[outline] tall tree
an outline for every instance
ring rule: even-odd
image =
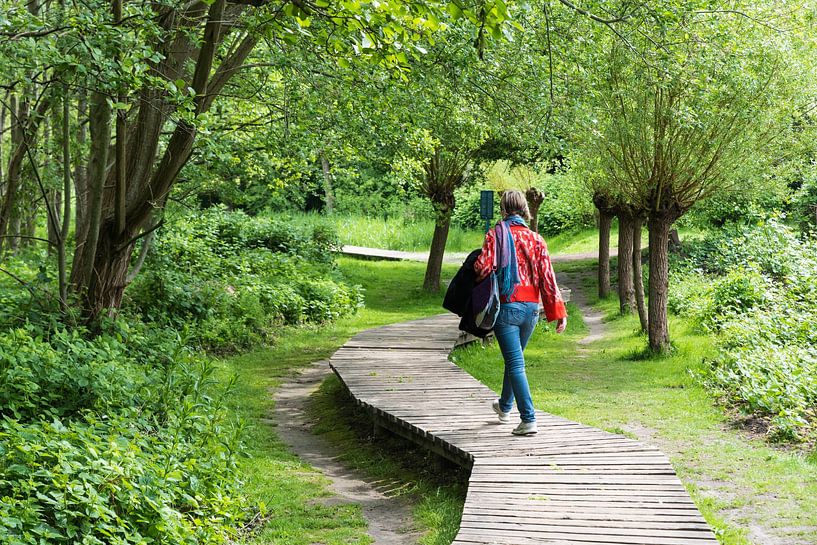
[[[13,9],[1,30],[6,42],[0,44],[0,57],[22,67],[3,85],[21,96],[16,109],[18,137],[6,171],[6,190],[0,208],[0,241],[12,223],[23,163],[34,144],[40,122],[50,105],[49,82],[55,78],[73,89],[88,89],[88,126],[91,136],[87,187],[78,187],[78,206],[76,240],[69,284],[91,320],[104,309],[117,309],[127,283],[132,254],[137,241],[155,228],[151,218],[164,207],[180,172],[189,159],[201,127],[207,123],[209,110],[241,69],[259,41],[270,40],[301,47],[322,49],[335,58],[364,58],[400,74],[409,62],[405,46],[446,27],[443,21],[450,10],[477,24],[481,32],[493,32],[508,15],[506,8],[471,10],[473,6],[421,0],[375,3],[346,2],[342,4],[239,1],[186,2],[102,1],[69,5],[65,14],[36,14],[18,7],[40,5],[7,0]],[[33,94],[30,79],[36,79],[38,95]],[[110,139],[112,122],[116,139]]]
[[[803,59],[791,54],[798,36],[779,30],[795,24],[791,12],[747,4],[734,11],[711,10],[704,4],[687,3],[665,10],[654,33],[631,32],[605,41],[603,61],[593,72],[588,97],[593,119],[587,130],[588,153],[594,153],[612,185],[624,194],[628,204],[647,211],[650,250],[648,322],[650,350],[663,353],[670,348],[667,314],[668,268],[668,242],[671,226],[698,201],[739,183],[763,158],[765,146],[783,129],[796,101]]]

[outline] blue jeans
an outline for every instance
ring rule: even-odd
[[[500,409],[504,412],[509,412],[512,408],[515,397],[522,422],[535,422],[535,414],[529,386],[525,370],[525,364],[523,352],[539,319],[538,304],[525,302],[502,303],[494,328],[494,333],[502,353],[505,364],[504,378],[502,392],[499,402]]]

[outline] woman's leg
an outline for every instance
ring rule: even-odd
[[[526,344],[532,332],[532,320],[528,304],[520,303],[511,303],[502,308],[494,332],[505,362],[505,378],[503,382],[503,393],[500,399],[500,407],[503,412],[508,412],[515,396],[522,421],[527,422],[536,421],[529,386],[524,368],[525,364],[522,345],[523,335]]]
[[[507,363],[506,351],[513,351],[513,347],[514,343],[518,344],[519,334],[519,330],[518,326],[501,323],[498,321],[494,329],[494,334],[502,352],[505,361],[503,385],[501,395],[499,399],[500,410],[504,412],[510,412],[513,406],[514,397],[513,382],[512,384],[510,369]]]
[[[519,327],[520,329],[520,340],[521,348],[524,352],[529,340],[532,335],[539,320],[539,314],[538,305],[531,303],[525,303],[525,314]]]

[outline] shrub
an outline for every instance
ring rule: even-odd
[[[539,231],[544,234],[557,234],[563,232],[576,230],[594,225],[594,206],[585,186],[572,175],[546,175],[535,185],[546,194],[539,211]]]
[[[213,209],[193,216],[184,216],[170,223],[157,238],[143,272],[126,292],[128,308],[152,322],[188,330],[193,341],[210,351],[233,351],[272,341],[275,330],[281,325],[328,321],[355,311],[362,303],[361,288],[345,285],[334,265],[334,255],[340,245],[336,233],[328,223],[310,223],[266,217],[252,218],[242,213]]]
[[[215,386],[212,366],[189,355],[173,332],[129,325],[120,320],[91,341],[80,331],[54,330],[47,340],[31,327],[0,333],[0,517],[0,542],[11,544],[125,543],[214,544],[227,542],[244,516],[236,468],[239,428],[223,405],[229,391]]]
[[[787,439],[803,439],[814,434],[817,421],[817,282],[814,275],[817,265],[817,242],[801,238],[779,220],[773,219],[752,225],[735,225],[690,246],[687,260],[677,265],[671,292],[670,305],[673,310],[695,319],[703,326],[716,332],[720,355],[712,361],[704,378],[706,385],[746,412],[768,418],[773,435]]]

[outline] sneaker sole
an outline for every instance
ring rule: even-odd
[[[510,417],[505,415],[504,419],[501,413],[500,415],[500,411],[496,406],[492,405],[492,408],[497,415],[500,423],[510,423]]]
[[[528,436],[535,435],[538,433],[538,429],[537,431],[527,432],[520,432],[512,431],[512,434],[516,436]]]

